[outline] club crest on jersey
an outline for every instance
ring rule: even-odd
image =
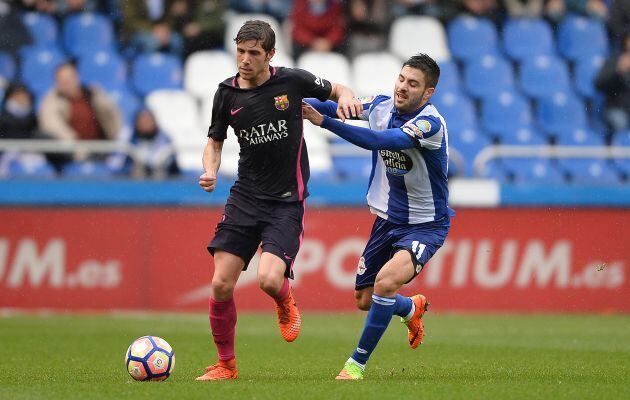
[[[362,275],[365,273],[366,269],[365,263],[365,259],[364,257],[360,257],[357,268],[357,275]]]
[[[275,106],[277,110],[283,111],[289,108],[289,103],[288,94],[278,96],[274,97]]]

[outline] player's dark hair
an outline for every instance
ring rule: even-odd
[[[425,83],[427,88],[433,87],[434,88],[437,86],[440,74],[440,69],[438,65],[431,57],[424,53],[420,53],[411,57],[406,61],[404,62],[403,67],[406,66],[420,70],[424,73],[425,78],[426,82]]]
[[[266,52],[271,51],[275,46],[275,34],[269,23],[259,20],[249,20],[241,27],[234,40],[236,44],[238,44],[245,41],[252,40],[260,41],[262,49]]]

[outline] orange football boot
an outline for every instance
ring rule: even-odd
[[[216,364],[206,367],[205,372],[203,375],[196,378],[197,381],[220,380],[224,380],[237,379],[238,375],[238,372],[236,368],[235,359],[225,361],[219,360]]]
[[[403,320],[402,322],[408,327],[408,336],[409,344],[413,350],[418,347],[422,342],[424,331],[422,318],[424,314],[428,309],[430,304],[424,295],[419,294],[411,297],[411,299],[415,306],[415,311],[411,318],[407,321]]]
[[[276,308],[278,323],[282,337],[288,342],[293,342],[298,337],[301,327],[301,317],[291,290],[290,288],[289,294],[285,300],[281,303],[276,302]]]

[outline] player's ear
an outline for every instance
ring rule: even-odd
[[[423,96],[423,101],[428,101],[434,93],[435,92],[435,88],[434,87],[430,87],[425,90]]]
[[[267,61],[271,61],[271,60],[275,55],[275,48],[273,48],[267,53],[266,60]]]

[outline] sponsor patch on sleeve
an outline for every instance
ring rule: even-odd
[[[375,96],[362,96],[364,97],[359,97],[358,99],[363,105],[368,104],[373,102],[375,98]]]
[[[401,128],[404,132],[413,137],[415,137],[419,139],[423,139],[424,138],[424,134],[422,130],[412,121],[405,123]]]
[[[421,132],[425,133],[429,133],[431,130],[431,125],[429,121],[422,119],[417,119],[414,124]]]

